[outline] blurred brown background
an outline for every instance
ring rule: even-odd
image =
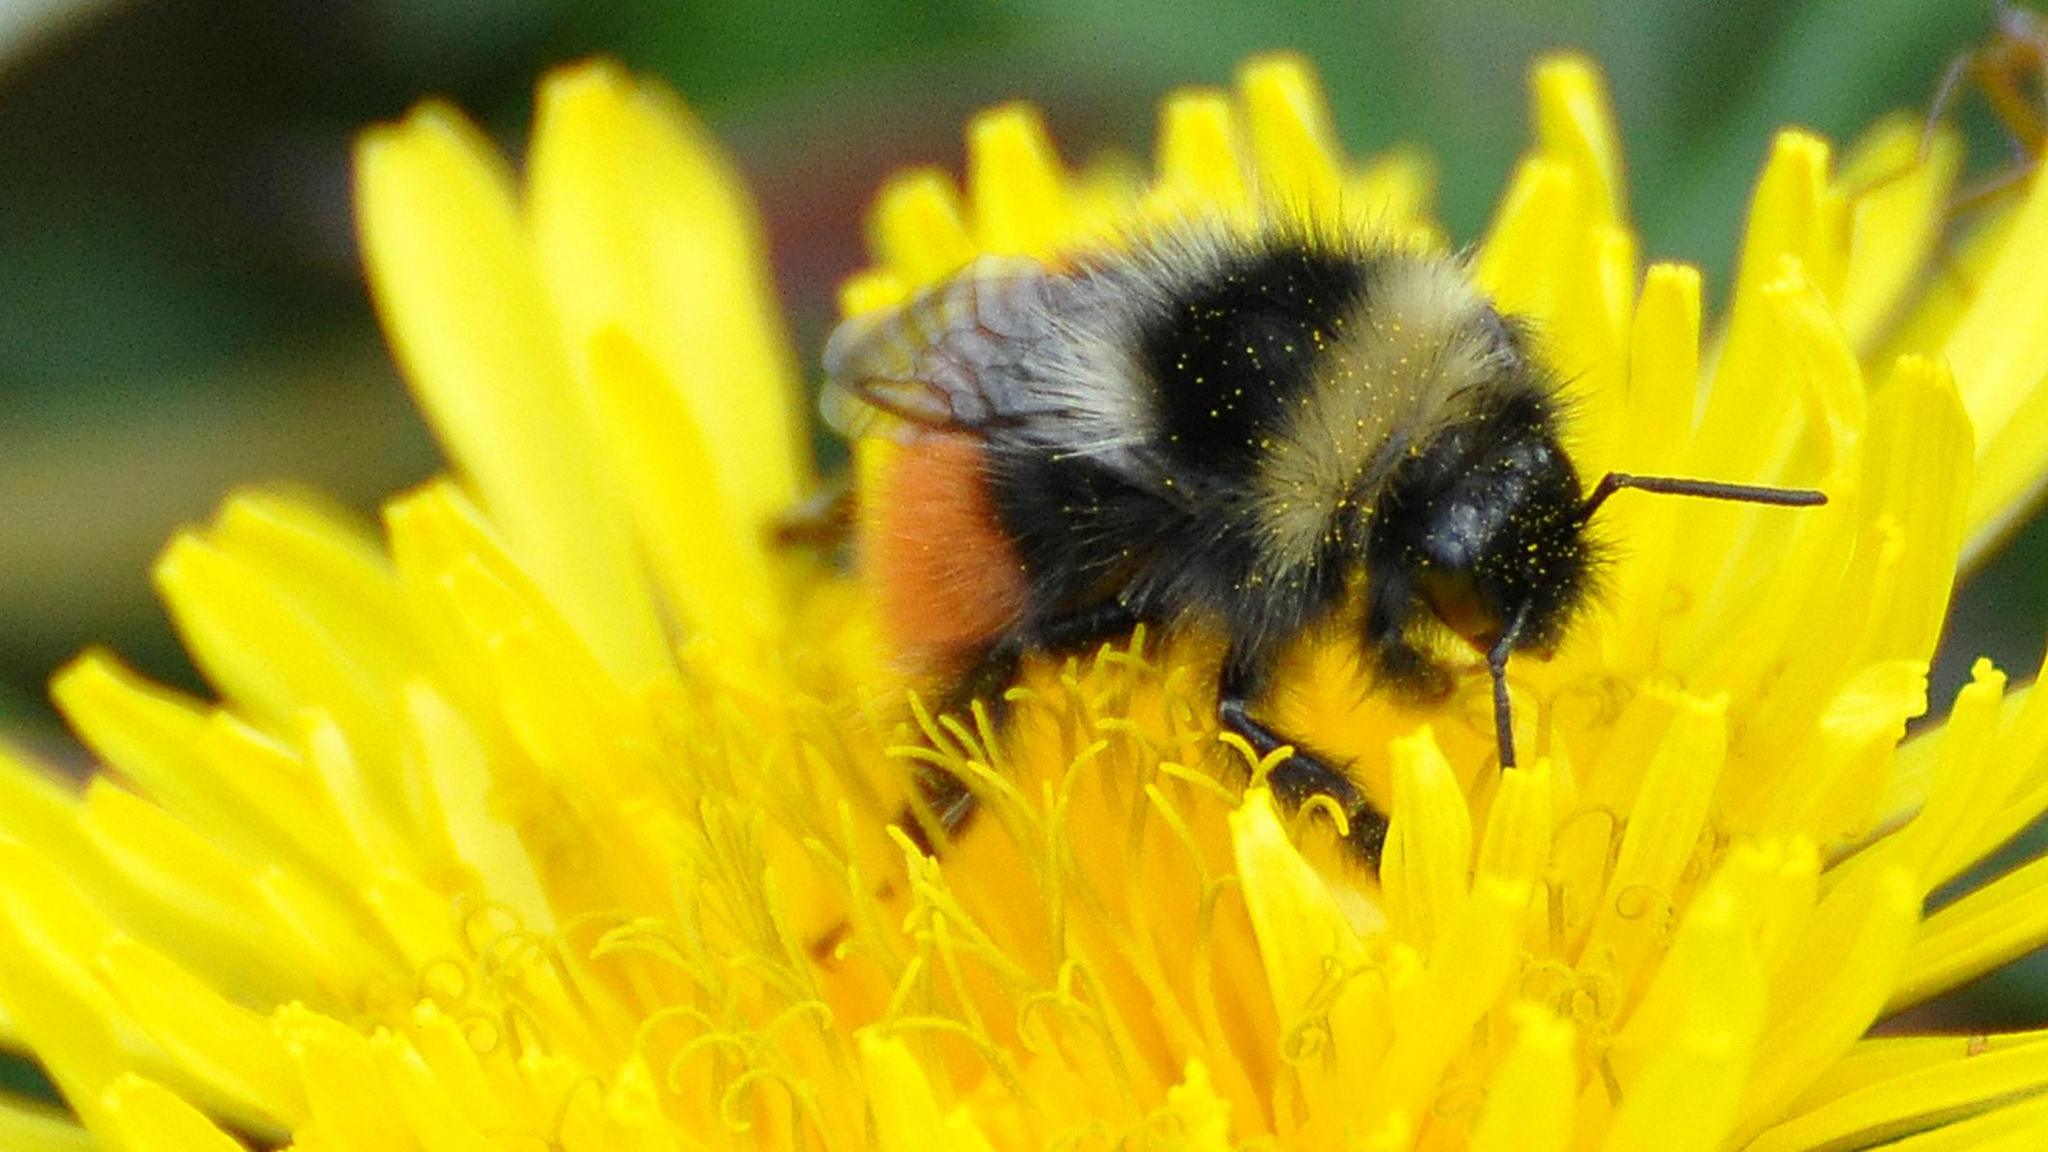
[[[1525,133],[1523,70],[1538,51],[1576,45],[1603,61],[1622,112],[1636,210],[1650,255],[1694,260],[1725,286],[1748,183],[1777,123],[1802,122],[1841,140],[1887,109],[1923,105],[1947,58],[1990,30],[1989,4],[1932,0],[1728,0],[1543,0],[1514,4],[1404,2],[1251,6],[1204,0],[786,0],[776,3],[634,0],[0,0],[0,723],[22,740],[63,747],[41,687],[52,669],[85,642],[108,641],[155,676],[193,683],[148,588],[148,562],[174,525],[204,517],[229,485],[266,480],[317,486],[369,513],[381,496],[433,472],[436,454],[402,392],[370,318],[353,248],[348,185],[350,135],[364,122],[397,115],[425,92],[453,97],[517,153],[536,77],[550,65],[601,52],[671,81],[732,145],[764,204],[782,288],[806,348],[817,346],[835,282],[858,263],[858,224],[868,191],[889,167],[916,160],[958,163],[960,122],[975,108],[1016,95],[1042,102],[1071,157],[1110,145],[1145,151],[1156,97],[1176,83],[1226,80],[1240,57],[1264,47],[1304,47],[1324,72],[1342,132],[1355,149],[1413,140],[1441,159],[1441,214],[1461,241],[1476,236]],[[2030,674],[2048,621],[2048,533],[2036,526],[1966,590],[1936,684],[1944,701],[1976,652]],[[2048,1018],[2048,969],[2020,967],[1949,1003],[1951,1020]],[[1966,112],[1986,164],[1997,162],[1997,136],[1973,104]]]

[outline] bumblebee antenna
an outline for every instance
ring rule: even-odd
[[[1644,476],[1610,471],[1599,482],[1578,510],[1578,522],[1585,523],[1617,492],[1628,489],[1657,493],[1785,507],[1808,507],[1826,504],[1828,496],[1819,490],[1737,484],[1668,476]],[[1525,627],[1530,607],[1526,602],[1518,608],[1486,655],[1492,682],[1493,708],[1500,766],[1505,770],[1516,766],[1511,705],[1506,678],[1507,660]]]
[[[1588,522],[1609,497],[1624,489],[1775,506],[1804,507],[1824,505],[1827,501],[1827,495],[1819,490],[1736,484],[1685,478],[1657,476],[1643,476],[1611,471],[1603,477],[1581,507],[1578,517],[1581,523]]]

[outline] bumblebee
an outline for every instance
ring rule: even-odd
[[[1487,656],[1501,765],[1515,764],[1505,671],[1511,653],[1551,649],[1588,601],[1600,557],[1587,525],[1611,494],[1629,488],[1773,504],[1821,504],[1820,492],[1611,474],[1587,492],[1559,436],[1566,406],[1525,325],[1493,308],[1456,257],[1401,250],[1360,235],[1278,224],[1252,229],[1193,223],[1136,236],[1060,264],[988,256],[893,311],[846,320],[827,342],[822,407],[829,423],[847,437],[890,436],[903,446],[868,497],[857,554],[876,582],[887,636],[916,665],[950,677],[954,707],[982,698],[994,709],[1026,654],[1078,652],[1145,623],[1164,628],[1204,621],[1227,639],[1216,691],[1218,720],[1262,755],[1293,749],[1269,774],[1274,793],[1291,806],[1323,794],[1348,816],[1348,844],[1365,860],[1378,858],[1387,820],[1331,760],[1259,718],[1279,655],[1308,630],[1332,626],[1353,594],[1357,637],[1376,687],[1416,697],[1447,693],[1454,677],[1428,638],[1447,628]],[[975,807],[964,783],[935,773],[900,824],[922,848],[960,831]]]

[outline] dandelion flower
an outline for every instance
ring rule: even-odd
[[[860,578],[768,543],[768,522],[811,487],[800,370],[776,313],[753,217],[731,169],[683,108],[607,65],[550,77],[521,183],[456,112],[435,104],[365,136],[358,155],[360,225],[373,291],[397,356],[455,471],[386,505],[381,539],[312,502],[249,492],[164,550],[155,581],[218,702],[182,697],[92,651],[56,678],[55,698],[106,770],[75,791],[14,752],[0,758],[0,1037],[47,1068],[71,1112],[0,1104],[7,1146],[229,1152],[250,1142],[324,1152],[517,1148],[1644,1148],[2031,1147],[2048,1124],[2048,1034],[1869,1037],[1872,1024],[2048,940],[2048,866],[2035,862],[1929,914],[1928,896],[2048,808],[2048,700],[1983,663],[1938,724],[1905,739],[1954,582],[2038,492],[2048,467],[2048,187],[2037,183],[1953,257],[1938,255],[1959,147],[1903,121],[1878,126],[1842,160],[1810,133],[1781,134],[1757,183],[1728,314],[1703,341],[1699,275],[1638,256],[1610,112],[1594,69],[1566,56],[1534,69],[1534,138],[1474,256],[1475,275],[1504,309],[1530,318],[1582,396],[1571,434],[1581,472],[1679,473],[1825,488],[1829,506],[1793,516],[1684,500],[1615,502],[1611,586],[1556,657],[1513,670],[1524,768],[1495,770],[1483,676],[1429,709],[1359,695],[1354,657],[1331,645],[1286,672],[1286,727],[1350,757],[1393,821],[1377,877],[1342,858],[1315,809],[1287,819],[1212,727],[1200,638],[1122,643],[1027,675],[1007,734],[907,707]],[[1006,106],[973,122],[964,185],[929,170],[892,181],[871,214],[874,261],[843,292],[848,314],[885,307],[986,253],[1052,254],[1169,213],[1289,204],[1432,246],[1428,166],[1412,154],[1344,157],[1307,66],[1285,55],[1250,61],[1233,89],[1169,97],[1151,178],[1064,167],[1031,109]],[[975,780],[985,817],[937,860],[886,828],[920,760]]]

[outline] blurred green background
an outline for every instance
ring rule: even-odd
[[[1947,60],[1991,29],[1990,4],[1949,0],[1544,0],[1492,5],[1434,2],[1244,5],[1198,0],[786,0],[777,4],[646,0],[0,0],[0,724],[61,756],[70,755],[42,694],[48,673],[85,642],[108,642],[155,676],[194,683],[149,592],[148,563],[174,525],[202,518],[233,483],[280,480],[326,489],[368,513],[380,496],[431,474],[437,460],[375,333],[354,254],[348,190],[350,135],[364,122],[397,115],[424,92],[452,96],[517,153],[536,76],[553,64],[600,52],[671,81],[732,146],[763,202],[782,289],[807,348],[821,337],[835,282],[859,263],[858,225],[868,192],[890,167],[924,159],[958,165],[960,124],[976,107],[1019,95],[1042,103],[1071,159],[1108,146],[1145,151],[1156,97],[1174,84],[1224,81],[1247,52],[1281,46],[1305,48],[1323,71],[1343,136],[1356,149],[1415,141],[1441,159],[1441,213],[1459,241],[1475,237],[1525,135],[1524,68],[1542,49],[1579,46],[1605,64],[1622,116],[1636,210],[1649,256],[1691,259],[1725,287],[1747,188],[1775,125],[1800,122],[1843,141],[1881,112],[1923,105]],[[1965,591],[1936,680],[1944,702],[1976,652],[2030,674],[2048,621],[2048,533],[2036,525]],[[2002,973],[1942,1005],[1950,1023],[2048,1020],[2048,964]],[[1984,164],[1999,163],[1996,133],[1967,105]]]

